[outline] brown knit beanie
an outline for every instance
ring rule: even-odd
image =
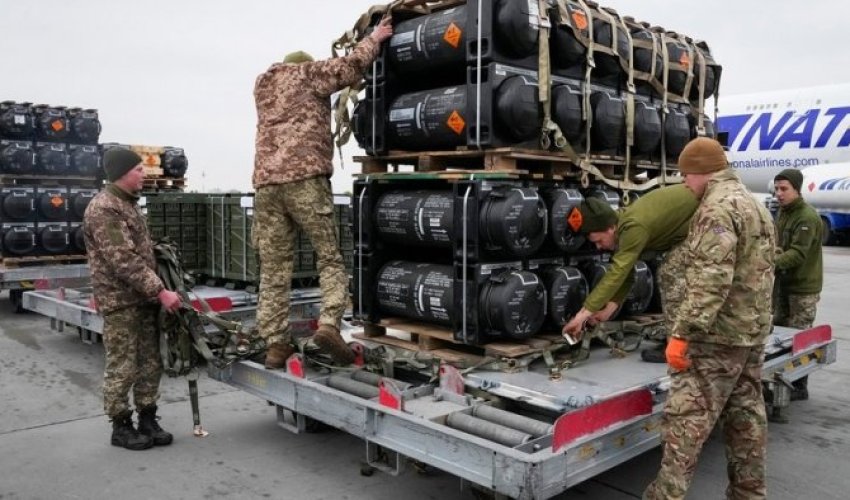
[[[799,193],[801,192],[803,181],[803,174],[797,169],[790,168],[782,170],[779,174],[775,176],[774,181],[779,180],[787,180],[795,190]]]
[[[699,137],[690,141],[684,148],[679,156],[678,165],[679,169],[682,174],[707,174],[717,172],[723,170],[728,167],[728,160],[722,146],[716,140],[705,137]]]
[[[618,218],[617,212],[612,208],[610,204],[595,197],[589,197],[582,202],[579,206],[579,211],[582,218],[582,222],[578,232],[584,234],[604,231],[617,224]]]

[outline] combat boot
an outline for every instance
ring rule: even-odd
[[[335,363],[342,365],[349,365],[354,362],[355,356],[342,337],[338,328],[325,324],[321,324],[312,339],[321,351],[331,356]]]
[[[658,346],[650,348],[643,349],[641,352],[641,359],[646,362],[653,363],[666,363],[666,353],[665,355],[666,344],[659,344]]]
[[[295,351],[295,349],[289,342],[275,342],[268,347],[265,357],[265,361],[264,364],[266,369],[279,369],[284,368],[287,360]]]
[[[126,410],[112,418],[113,430],[111,438],[111,444],[131,450],[143,450],[151,448],[155,443],[149,436],[139,433],[134,426],[132,420],[132,411]]]
[[[171,444],[173,440],[173,435],[162,429],[158,423],[159,418],[156,414],[157,409],[157,405],[151,405],[138,411],[139,417],[138,432],[150,438],[152,443],[158,446]]]

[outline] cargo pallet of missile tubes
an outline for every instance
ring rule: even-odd
[[[296,354],[288,360],[286,370],[268,370],[252,361],[238,361],[223,369],[209,368],[209,376],[275,404],[279,425],[297,434],[318,429],[320,422],[364,439],[367,464],[379,470],[398,476],[410,462],[431,466],[459,477],[464,485],[498,498],[547,499],[659,445],[661,414],[669,383],[665,365],[641,362],[638,356],[594,347],[587,359],[567,369],[553,371],[537,364],[506,371],[486,366],[462,371],[446,363],[435,362],[426,352],[412,353],[359,336],[352,345],[357,355],[356,370],[328,370],[321,356]],[[789,405],[791,383],[836,361],[837,344],[828,325],[805,330],[778,328],[767,338],[763,378],[767,403],[779,408]],[[49,317],[54,328],[75,327],[83,339],[96,342],[103,320],[90,306],[87,290],[26,291],[23,300],[26,308]],[[256,296],[242,292],[208,288],[197,291],[225,313],[249,322],[254,312]],[[294,323],[304,330],[317,315],[318,296],[314,292],[296,290]],[[343,333],[350,337],[350,326]]]

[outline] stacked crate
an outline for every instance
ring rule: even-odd
[[[254,197],[252,193],[228,193],[224,194],[159,192],[146,194],[144,205],[153,238],[169,237],[180,245],[184,267],[189,271],[209,278],[257,284],[259,280],[259,256],[251,241]],[[295,249],[293,257],[293,277],[298,285],[314,284],[318,276],[317,259],[310,240],[302,231],[298,231],[295,240]],[[350,224],[349,197],[337,195],[335,199],[334,213],[342,255],[350,273],[353,257],[353,241]]]
[[[33,104],[26,102],[3,101],[0,105],[0,256],[5,264],[77,259],[85,256],[85,247],[81,224],[85,208],[101,186],[101,155],[98,143],[101,127],[97,110]]]
[[[104,151],[114,148],[130,149],[141,157],[145,172],[144,190],[148,192],[169,191],[182,191],[186,186],[186,180],[185,176],[188,166],[188,161],[183,148],[167,146],[131,145],[115,143],[107,143],[102,145]]]

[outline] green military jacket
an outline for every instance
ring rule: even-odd
[[[617,225],[618,247],[612,258],[612,265],[584,302],[584,307],[591,312],[600,311],[610,300],[621,304],[631,288],[634,278],[634,266],[644,251],[666,251],[686,238],[692,214],[696,211],[699,202],[693,193],[683,185],[676,185],[653,190],[620,212]]]
[[[815,294],[821,292],[823,283],[822,240],[823,224],[817,212],[800,197],[786,207],[781,207],[776,224],[779,252],[776,258],[776,278],[783,293],[795,294]]]
[[[686,298],[678,311],[671,332],[673,336],[688,340],[735,346],[748,346],[761,345],[769,332],[771,324],[771,302],[774,277],[775,237],[773,223],[769,214],[746,189],[736,174],[729,168],[712,176],[699,208],[694,216],[686,242],[690,261],[685,275],[687,290]]]

